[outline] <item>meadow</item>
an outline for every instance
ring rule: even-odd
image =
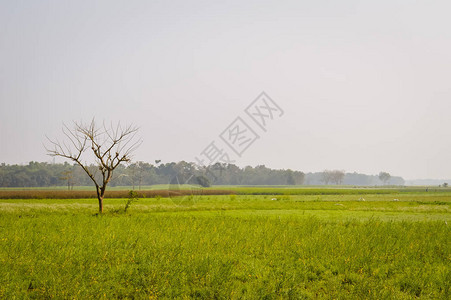
[[[96,199],[0,199],[0,299],[48,298],[93,299],[162,299],[169,298],[236,299],[449,299],[451,278],[450,215],[451,191],[444,189],[435,190],[394,188],[372,189],[337,188],[234,187],[234,195],[191,195],[170,198],[157,195],[152,198],[140,198],[125,212],[126,198],[105,198],[105,214],[97,214]],[[231,190],[231,186],[211,189]]]

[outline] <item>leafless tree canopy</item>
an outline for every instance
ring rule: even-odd
[[[99,210],[103,211],[103,198],[106,186],[110,180],[113,174],[113,170],[121,163],[130,161],[132,153],[141,144],[141,140],[136,139],[138,128],[132,125],[126,126],[122,126],[120,122],[107,124],[105,122],[99,126],[94,119],[89,123],[73,122],[73,129],[64,124],[62,130],[65,137],[63,141],[48,139],[51,146],[46,148],[49,155],[63,157],[78,163],[93,181],[96,187],[99,200]],[[94,159],[97,169],[100,173],[100,179],[96,176],[96,172],[89,167],[89,159]]]
[[[337,184],[337,185],[342,184],[345,176],[345,171],[343,170],[324,170],[322,173],[322,180],[326,185],[330,183],[331,182]]]
[[[384,184],[388,184],[386,183],[390,180],[391,176],[388,172],[380,172],[378,176],[381,181],[383,181]]]

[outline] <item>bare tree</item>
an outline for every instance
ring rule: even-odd
[[[135,139],[138,128],[131,125],[123,127],[120,122],[116,123],[97,125],[94,119],[89,123],[75,122],[73,128],[70,128],[64,124],[62,130],[65,137],[65,141],[54,140],[48,139],[52,147],[45,147],[50,156],[60,156],[71,160],[77,163],[82,168],[95,184],[99,206],[99,212],[103,213],[103,201],[107,185],[110,181],[114,171],[121,163],[130,161],[132,152],[141,144],[141,140]],[[90,152],[90,158],[95,162],[96,168],[90,168],[89,164],[86,159]]]
[[[141,191],[141,187],[144,176],[145,167],[145,163],[143,161],[139,161],[130,165],[129,168],[131,174],[129,175],[132,181],[133,189],[134,191],[135,187],[135,183],[137,183],[139,191],[140,189]]]
[[[343,183],[345,176],[345,171],[343,170],[334,170],[332,171],[331,172],[331,176],[332,182],[333,182],[337,185],[341,185]]]
[[[337,184],[337,185],[342,184],[345,176],[345,171],[341,170],[324,170],[321,174],[321,181],[325,183],[326,185],[330,182]]]
[[[331,174],[332,174],[331,172],[333,171],[328,170],[324,170],[321,174],[321,181],[326,185],[328,185],[332,180],[332,178]]]
[[[391,176],[388,172],[380,172],[378,176],[380,180],[384,183],[385,186],[389,180],[390,180]]]
[[[74,182],[74,175],[72,170],[66,170],[64,171],[63,171],[60,177],[60,179],[65,180],[67,181],[68,191],[73,190]]]

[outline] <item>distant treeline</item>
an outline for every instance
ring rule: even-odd
[[[233,164],[222,164],[218,163],[207,167],[199,168],[195,164],[183,161],[179,162],[161,163],[157,160],[156,163],[137,162],[126,166],[120,166],[115,170],[110,186],[133,186],[136,190],[143,186],[158,184],[173,184],[198,183],[205,186],[212,185],[309,185],[335,184],[358,185],[382,185],[383,183],[377,175],[369,175],[353,173],[345,173],[341,171],[328,171],[305,174],[299,171],[271,169],[262,165],[254,167],[248,166],[241,168]],[[14,165],[0,164],[0,187],[46,187],[66,185],[70,189],[76,186],[92,186],[92,181],[79,166],[67,163],[61,164],[31,162],[27,165]],[[392,185],[404,185],[404,180],[400,177],[391,177],[388,183]],[[90,168],[95,172],[96,168],[93,164]]]
[[[345,173],[343,180],[339,183],[344,185],[365,186],[395,185],[400,186],[405,185],[405,181],[402,177],[396,176],[392,176],[385,182],[380,179],[379,175],[367,175],[354,172],[352,173]],[[305,174],[305,185],[320,185],[327,184],[324,179],[324,172],[318,172],[314,173],[309,173]]]

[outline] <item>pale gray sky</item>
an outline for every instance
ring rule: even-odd
[[[25,163],[32,160],[50,161],[42,145],[46,135],[53,137],[61,136],[61,123],[73,120],[119,120],[140,125],[143,144],[135,155],[136,160],[191,161],[238,116],[245,117],[244,109],[264,90],[286,113],[269,124],[267,132],[257,131],[260,137],[236,162],[239,166],[263,164],[275,168],[291,168],[306,172],[336,169],[374,174],[382,170],[407,178],[451,178],[451,32],[451,1],[160,1],[0,1],[0,163]]]

